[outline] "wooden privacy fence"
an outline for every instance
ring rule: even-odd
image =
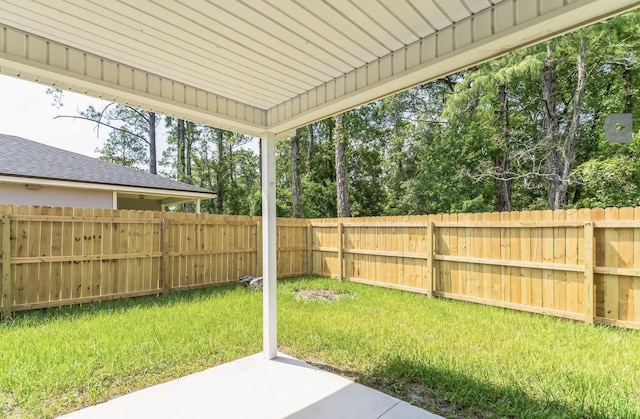
[[[163,293],[236,281],[240,275],[261,275],[261,229],[259,217],[218,216],[144,211],[56,208],[0,205],[0,246],[2,278],[2,297],[0,303],[4,319],[17,311]],[[278,276],[283,277],[307,274],[308,222],[304,220],[278,220]]]
[[[587,322],[598,322],[640,329],[640,208],[606,209],[441,215],[347,219],[277,219],[278,277],[316,274],[444,297],[569,318]],[[15,311],[162,293],[237,281],[240,275],[262,275],[261,218],[140,211],[0,206],[1,308],[5,318]]]
[[[408,217],[385,217],[354,219],[312,219],[312,273],[443,297],[580,320],[588,323],[597,322],[640,329],[640,208],[606,209],[439,215]]]

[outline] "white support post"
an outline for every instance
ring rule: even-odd
[[[113,191],[112,198],[112,209],[118,209],[118,193],[115,191]]]
[[[196,214],[200,214],[201,212],[201,199],[197,198],[199,199],[196,199]]]
[[[263,282],[263,351],[265,359],[274,359],[277,355],[277,313],[276,282],[277,278],[276,255],[276,161],[276,137],[274,133],[267,132],[262,135],[262,216]]]

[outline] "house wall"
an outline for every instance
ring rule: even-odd
[[[0,204],[6,204],[36,206],[67,207],[90,208],[113,209],[113,192],[106,190],[105,191],[58,187],[48,186],[42,186],[37,190],[29,189],[23,184],[0,183]]]

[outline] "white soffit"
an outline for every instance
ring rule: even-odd
[[[637,7],[640,1],[623,0],[170,0],[0,0],[0,72],[62,88],[252,135],[268,131],[281,135],[295,128],[478,63],[510,51]]]

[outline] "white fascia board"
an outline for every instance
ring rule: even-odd
[[[164,114],[258,137],[265,131],[266,121],[266,110],[255,107],[141,70],[105,59],[99,56],[4,25],[0,23],[0,72],[5,74],[71,91],[150,110]],[[175,100],[179,96],[183,100]]]
[[[609,1],[599,0],[576,0],[564,3],[550,0],[511,0],[498,3],[483,11],[364,66],[311,90],[268,110],[267,120],[268,130],[279,133],[308,124],[407,89],[433,80],[565,33],[627,11],[640,6],[640,1],[624,0]]]
[[[216,197],[216,193],[209,193],[182,191],[163,189],[116,185],[58,180],[52,179],[44,179],[27,177],[9,176],[0,175],[0,183],[25,184],[67,188],[95,190],[106,190],[121,193],[128,193],[149,196],[156,196],[160,197],[170,195],[168,196],[183,198],[190,200],[201,199],[212,199]]]

